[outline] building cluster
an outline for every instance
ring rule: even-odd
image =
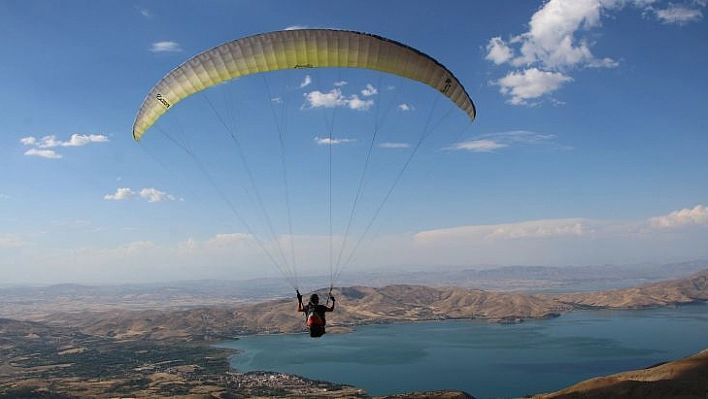
[[[365,392],[352,387],[307,379],[294,375],[273,372],[257,371],[252,372],[229,374],[227,378],[229,386],[241,391],[258,390],[270,390],[273,392],[281,392],[286,391],[290,394],[300,394],[329,396],[328,393],[333,393],[353,389],[360,392],[361,394],[365,394]]]

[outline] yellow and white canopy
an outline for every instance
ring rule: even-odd
[[[403,44],[375,35],[350,31],[318,29],[303,29],[271,32],[247,37],[229,42],[198,54],[167,74],[150,91],[139,110],[133,126],[133,136],[136,141],[172,106],[188,96],[222,82],[250,74],[287,69],[336,67],[369,69],[394,74],[427,84],[445,95],[474,120],[476,115],[475,106],[464,88],[451,72],[436,60],[421,52]]]

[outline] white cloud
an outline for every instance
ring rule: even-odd
[[[306,25],[292,25],[285,28],[283,29],[286,30],[297,30],[306,29],[309,27]]]
[[[557,237],[577,237],[594,235],[597,231],[591,226],[594,222],[584,219],[557,219],[553,220],[540,220],[503,224],[466,226],[442,229],[423,231],[414,235],[414,240],[419,243],[430,244],[441,241],[478,240],[502,240],[525,239],[547,239]]]
[[[418,244],[432,245],[443,242],[471,243],[477,241],[495,241],[541,239],[550,239],[568,237],[596,239],[613,237],[611,239],[650,239],[658,230],[691,226],[701,226],[708,227],[708,206],[698,205],[693,208],[686,208],[661,216],[654,217],[647,219],[653,228],[648,228],[646,221],[603,221],[581,218],[551,219],[484,225],[473,225],[423,231],[414,235],[414,239]]]
[[[536,133],[528,131],[518,130],[519,131],[514,131],[494,133],[484,135],[481,137],[490,137],[503,142],[517,144],[527,144],[531,145],[536,144],[548,144],[553,142],[557,137],[553,134]]]
[[[63,156],[50,148],[60,147],[76,147],[85,146],[91,143],[104,143],[109,141],[107,136],[98,134],[91,134],[87,135],[81,134],[72,134],[68,141],[62,141],[57,139],[55,135],[48,135],[38,139],[32,136],[21,138],[20,142],[25,145],[34,147],[26,151],[24,154],[30,156],[36,156],[53,159],[59,159]]]
[[[532,105],[526,100],[539,98],[559,89],[565,83],[572,81],[570,71],[585,68],[610,68],[618,66],[618,62],[609,57],[597,57],[592,51],[595,36],[591,39],[590,32],[601,28],[601,18],[630,4],[644,12],[651,12],[664,22],[681,24],[702,19],[701,7],[705,7],[706,0],[690,1],[681,5],[671,3],[667,8],[660,10],[654,8],[655,0],[549,0],[537,11],[532,15],[526,32],[513,36],[506,40],[499,36],[492,37],[486,47],[486,59],[497,65],[507,65],[513,69],[507,72],[506,76],[493,82],[501,87],[501,93],[511,98],[509,102],[515,105]]]
[[[20,142],[25,145],[36,145],[37,140],[36,139],[35,137],[31,136],[27,137],[25,137],[20,139]]]
[[[347,100],[347,104],[350,109],[357,110],[367,110],[374,104],[374,100],[361,100],[357,95],[353,95]]]
[[[180,46],[177,42],[171,41],[162,41],[153,43],[150,49],[151,52],[181,52],[182,50]]]
[[[454,150],[465,150],[475,152],[491,152],[497,149],[508,147],[508,145],[506,144],[495,142],[497,141],[482,139],[484,140],[472,140],[453,144],[449,149]]]
[[[617,0],[550,0],[532,16],[529,25],[529,31],[511,39],[510,43],[517,46],[519,54],[509,61],[516,66],[538,64],[545,68],[558,69],[592,65],[598,63],[598,59],[591,53],[589,40],[582,36],[584,32],[600,26],[600,17],[604,11],[617,8],[621,3]]]
[[[487,46],[487,54],[484,58],[498,65],[503,64],[507,62],[513,58],[513,50],[499,37],[493,37],[490,41]]]
[[[58,159],[62,158],[62,155],[56,153],[55,151],[51,150],[43,150],[35,148],[31,148],[25,152],[24,155],[31,156],[36,156],[51,159]]]
[[[367,110],[374,104],[374,100],[362,100],[356,95],[352,95],[348,97],[344,96],[339,88],[335,88],[330,91],[325,93],[317,90],[304,94],[308,108],[316,108],[323,107],[327,108],[342,107],[346,107],[355,110]]]
[[[505,95],[511,96],[510,103],[516,105],[521,105],[528,104],[528,100],[535,99],[559,89],[565,83],[572,81],[572,78],[559,72],[555,72],[543,71],[536,68],[532,68],[521,71],[513,71],[508,73],[505,77],[498,80],[496,84],[500,86],[500,92]]]
[[[380,148],[389,149],[406,149],[411,147],[411,145],[407,143],[386,142],[378,144],[379,149]]]
[[[693,209],[686,208],[672,212],[666,215],[649,218],[649,220],[652,226],[656,228],[675,228],[687,226],[708,226],[708,207],[701,205],[696,205]]]
[[[310,85],[312,83],[312,79],[310,75],[306,75],[303,80],[298,87],[303,88]]]
[[[378,90],[370,84],[367,84],[365,88],[363,90],[362,88],[361,94],[366,97],[372,96],[377,94],[378,92]]]
[[[356,141],[355,139],[341,138],[318,137],[317,137],[315,137],[314,140],[318,145],[335,145],[354,142]]]
[[[153,188],[143,188],[139,193],[140,197],[145,199],[149,202],[155,202],[174,201],[178,199],[174,196],[166,193]]]
[[[156,202],[175,201],[179,200],[174,195],[163,192],[153,188],[144,188],[139,191],[136,191],[130,188],[118,188],[115,193],[105,195],[104,200],[112,200],[116,201],[132,199],[138,197],[146,200],[152,203]]]
[[[587,236],[593,234],[594,230],[590,227],[581,219],[562,219],[551,221],[535,221],[506,225],[498,225],[484,238],[489,239],[508,239],[531,238],[546,238],[568,236]]]
[[[118,188],[114,194],[108,194],[104,196],[104,199],[109,200],[124,200],[132,198],[133,198],[138,194],[129,188]]]
[[[338,81],[334,83],[334,86],[337,87],[341,87],[346,85],[349,83],[346,81]]]
[[[307,102],[311,108],[315,108],[322,107],[331,108],[339,106],[343,106],[347,103],[346,99],[342,95],[341,90],[337,89],[334,89],[326,93],[317,90],[304,94]]]
[[[397,109],[401,111],[407,112],[408,111],[413,111],[414,109],[415,108],[411,105],[406,103],[402,103],[397,106]]]
[[[81,134],[72,134],[68,141],[57,140],[56,135],[48,135],[38,139],[32,136],[21,138],[20,142],[25,145],[35,146],[39,148],[70,147],[84,146],[93,143],[103,143],[109,141],[107,136],[94,134],[85,135]]]
[[[561,145],[555,142],[556,136],[552,134],[545,134],[526,131],[512,131],[508,132],[503,132],[487,134],[478,136],[473,139],[462,142],[456,143],[446,149],[453,150],[465,150],[475,152],[491,152],[498,149],[514,146],[543,146],[547,148],[566,150],[571,149],[571,147]]]
[[[92,134],[88,135],[72,134],[69,141],[60,143],[61,146],[84,146],[90,143],[104,143],[109,141],[107,136],[103,135],[98,135]]]
[[[701,9],[706,7],[707,2],[704,0],[698,0],[683,4],[669,3],[667,7],[663,9],[657,9],[651,8],[651,10],[661,22],[666,24],[685,25],[692,22],[697,22],[703,20],[703,13]]]

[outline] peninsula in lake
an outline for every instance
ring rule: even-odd
[[[239,300],[226,292],[219,300],[167,289],[141,289],[134,287],[99,287],[64,285],[34,288],[5,287],[0,292],[0,397],[236,397],[369,397],[359,388],[276,373],[233,373],[228,364],[229,351],[211,346],[215,342],[248,334],[297,333],[303,330],[301,318],[294,312],[295,299],[284,298],[255,302]],[[504,292],[461,287],[403,284],[375,287],[359,285],[335,288],[339,309],[330,322],[330,333],[345,333],[357,325],[452,319],[471,319],[499,323],[518,323],[526,320],[559,317],[576,310],[599,309],[635,309],[708,303],[708,273],[707,269],[684,278],[609,290],[568,293],[536,293]],[[628,397],[674,397],[708,392],[708,382],[699,376],[708,374],[708,355],[703,352],[691,357],[637,371],[591,380],[552,394],[544,394],[537,397],[607,397],[608,392]],[[462,392],[427,392],[400,397],[472,397]],[[155,292],[171,293],[176,299],[168,303],[156,300]]]

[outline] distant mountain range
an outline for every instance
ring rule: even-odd
[[[26,319],[63,311],[130,309],[134,310],[179,309],[208,306],[230,306],[237,303],[250,302],[261,302],[275,298],[294,298],[293,289],[281,278],[264,278],[239,281],[215,280],[184,281],[142,284],[96,285],[62,284],[46,286],[0,286],[0,317],[18,317]],[[633,287],[642,284],[682,278],[708,268],[708,259],[688,262],[666,264],[602,265],[575,267],[524,266],[489,266],[470,268],[401,267],[396,270],[344,274],[336,286],[363,286],[379,288],[389,285],[419,285],[431,287],[446,287],[450,286],[498,292],[537,293],[555,294],[564,293],[591,292]],[[300,288],[302,292],[329,286],[329,276],[302,276],[307,285]]]
[[[434,287],[415,285],[392,285],[378,288],[362,286],[335,288],[333,293],[337,299],[337,308],[330,321],[330,331],[344,331],[353,326],[367,324],[452,319],[472,319],[515,324],[524,320],[557,317],[565,313],[581,309],[629,309],[674,306],[708,302],[708,269],[687,278],[606,291],[565,294],[540,294],[510,293],[453,287]],[[36,319],[58,325],[79,327],[83,332],[95,335],[132,338],[139,337],[147,339],[197,341],[259,333],[292,333],[304,330],[301,315],[295,311],[296,303],[294,297],[254,303],[237,303],[229,305],[191,307],[184,309],[148,309],[134,310],[127,308],[105,311],[52,313]]]

